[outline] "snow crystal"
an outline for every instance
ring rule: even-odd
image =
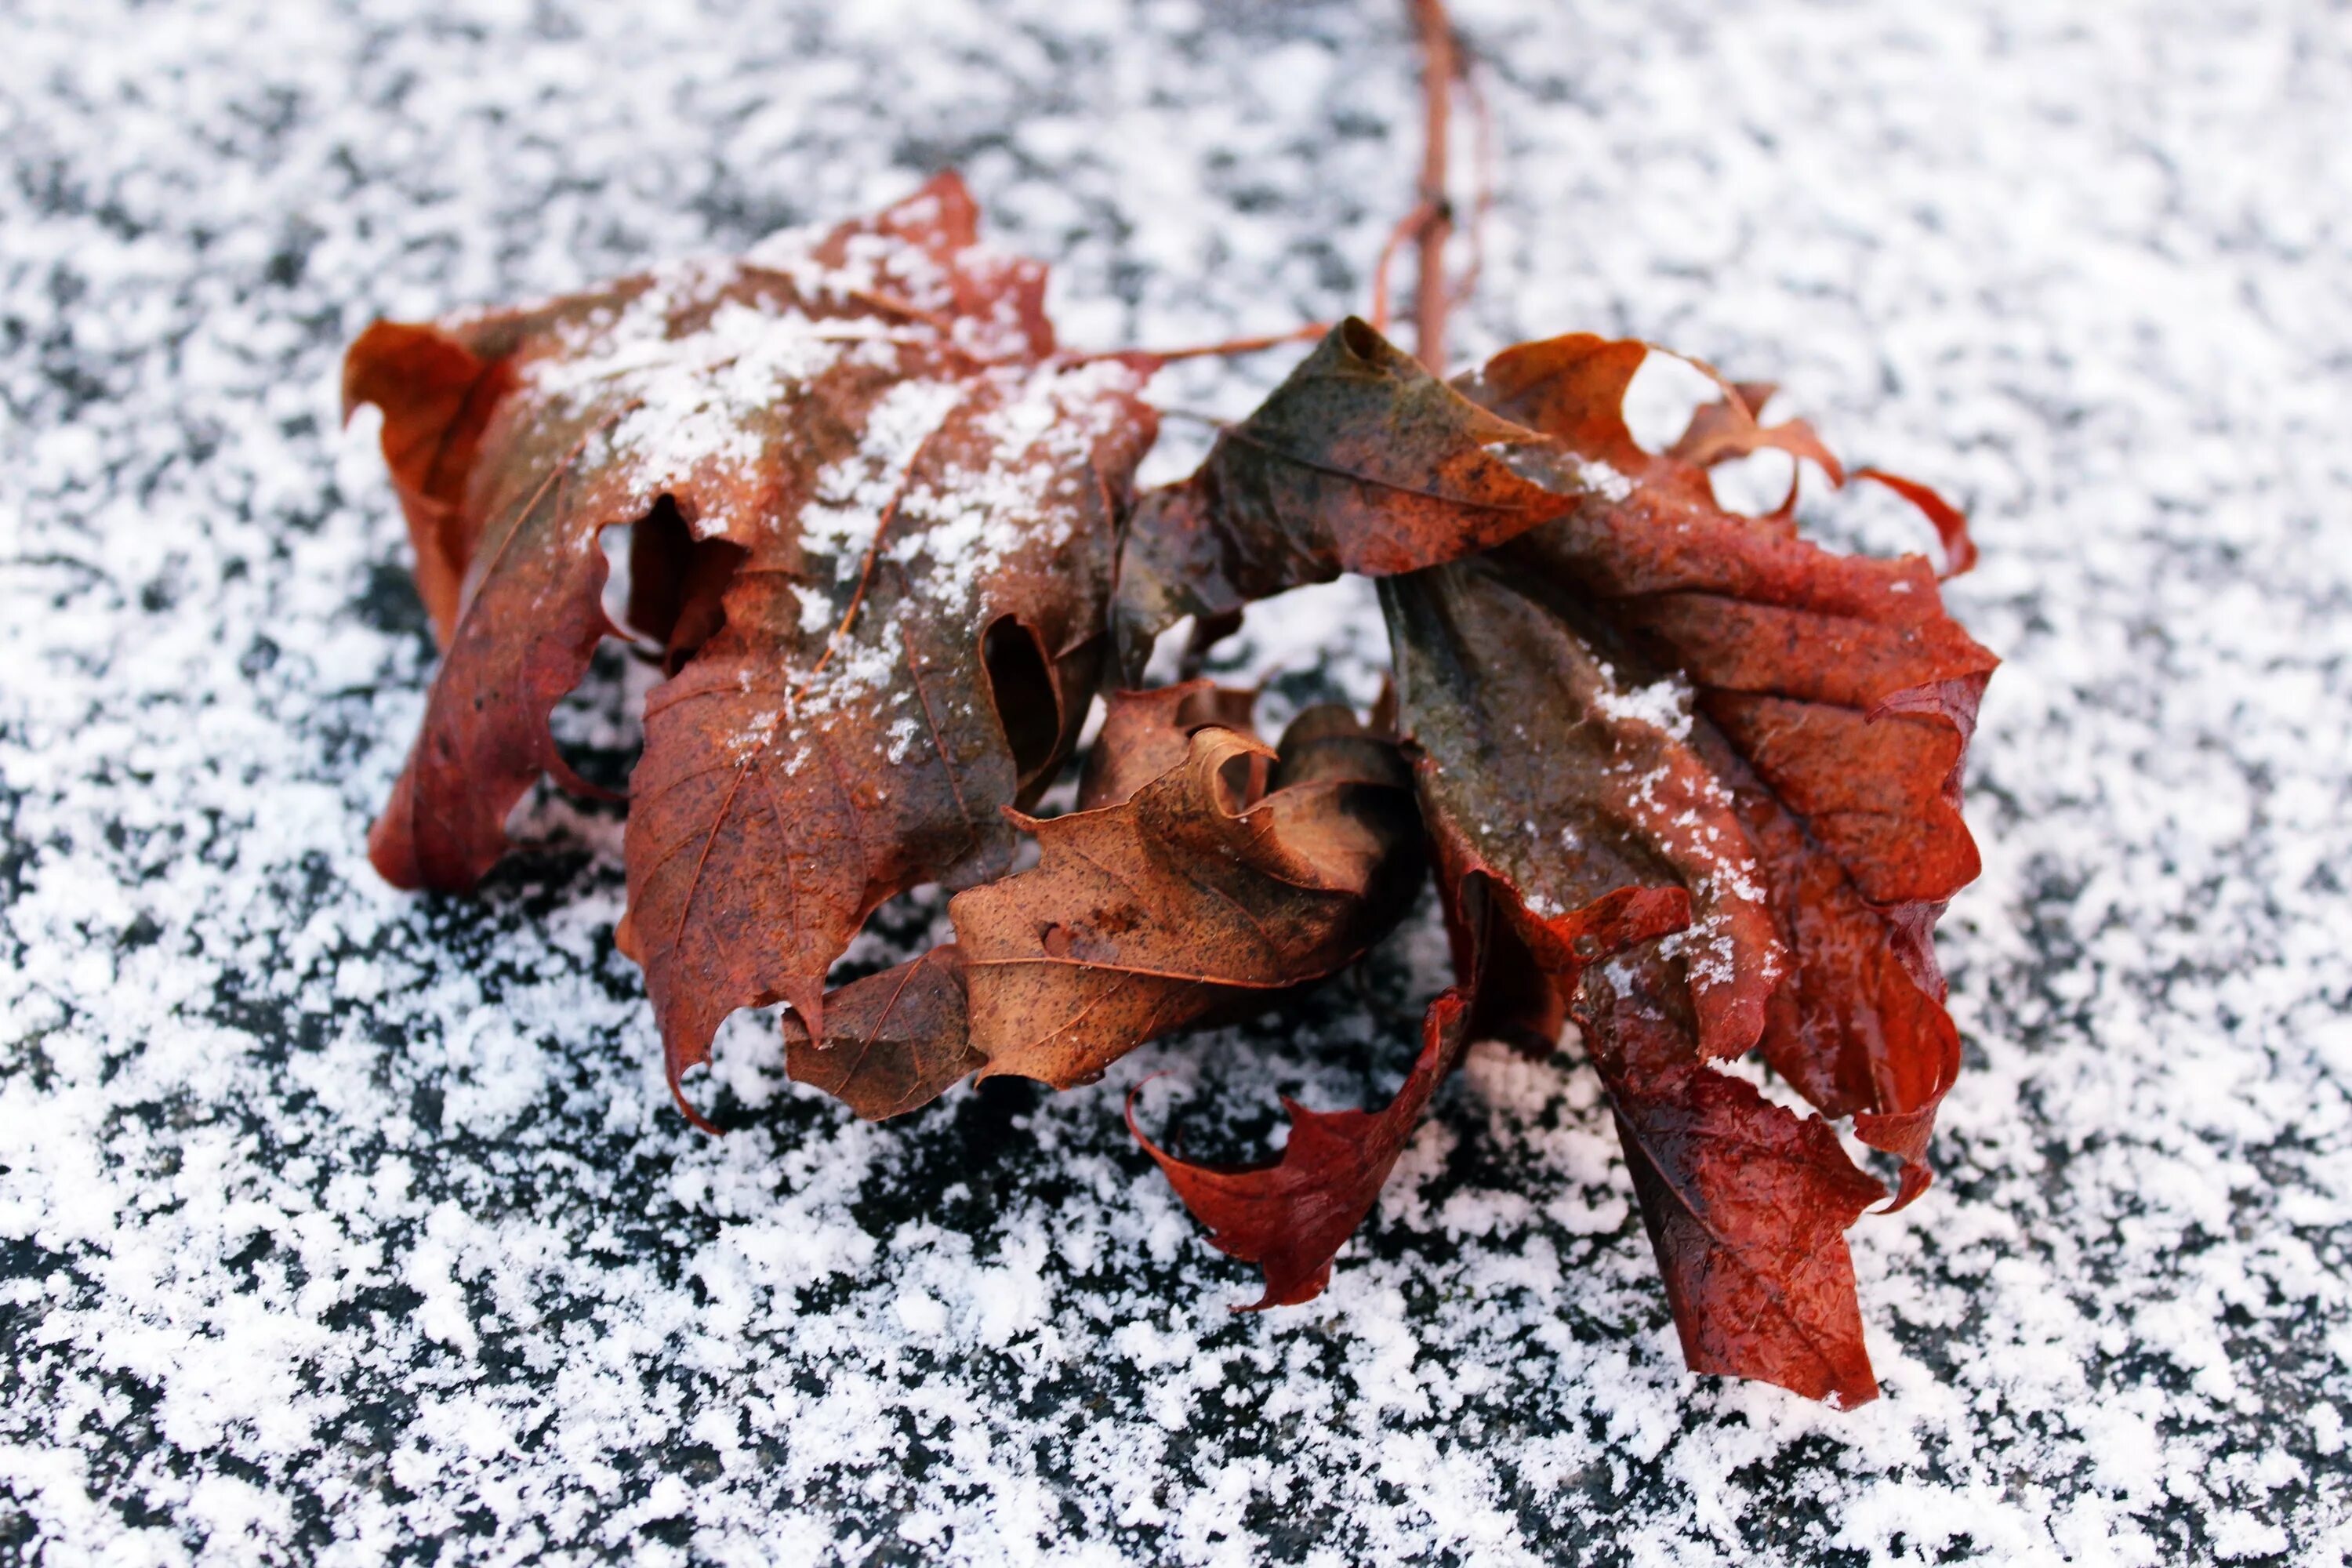
[[[1645,686],[1626,688],[1613,684],[1603,686],[1597,693],[1592,706],[1613,721],[1643,723],[1677,740],[1688,740],[1692,730],[1691,705],[1694,694],[1687,681],[1670,675]],[[1613,682],[1613,673],[1604,662],[1601,667],[1604,679]]]
[[[846,584],[857,581],[886,510],[901,494],[918,455],[967,394],[957,383],[914,378],[893,384],[870,408],[858,449],[821,470],[813,487],[811,502],[801,513],[803,546],[810,553],[832,556],[836,581]]]
[[[1623,501],[1633,494],[1633,481],[1611,465],[1603,461],[1578,458],[1577,471],[1583,487],[1612,501]]]

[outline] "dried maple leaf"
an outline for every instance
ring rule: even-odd
[[[1463,385],[1488,407],[1554,437],[1581,474],[1597,463],[1637,468],[1644,480],[1601,487],[1573,512],[1514,542],[1487,569],[1454,568],[1387,589],[1393,621],[1422,610],[1428,635],[1398,634],[1406,720],[1460,805],[1447,816],[1485,825],[1522,805],[1536,815],[1557,780],[1480,763],[1468,752],[1522,720],[1486,699],[1479,721],[1454,706],[1463,687],[1542,686],[1563,652],[1605,675],[1607,686],[1549,716],[1553,727],[1632,721],[1641,735],[1614,743],[1615,823],[1633,822],[1695,769],[1707,799],[1637,838],[1677,867],[1695,900],[1694,928],[1678,942],[1688,963],[1703,1054],[1729,1055],[1760,1039],[1768,1061],[1829,1115],[1854,1114],[1857,1134],[1905,1159],[1903,1202],[1925,1186],[1924,1152],[1935,1106],[1957,1072],[1958,1046],[1927,934],[1945,900],[1977,874],[1979,858],[1959,813],[1960,769],[1979,697],[1996,661],[1946,616],[1926,562],[1832,555],[1778,521],[1742,518],[1714,507],[1701,468],[1639,453],[1616,410],[1630,373],[1628,347],[1579,335],[1508,350]],[[1549,625],[1553,641],[1496,647],[1486,617],[1507,614]],[[1593,895],[1590,861],[1551,861],[1566,887],[1527,890],[1577,903]],[[1446,599],[1475,605],[1451,623],[1485,641],[1474,656],[1426,617]],[[1424,673],[1418,698],[1407,667]]]
[[[567,778],[546,721],[604,635],[603,530],[635,522],[634,607],[667,644],[672,676],[649,697],[625,841],[630,900],[622,945],[645,965],[674,1085],[731,1010],[782,998],[820,1031],[825,971],[875,905],[920,880],[966,887],[1008,868],[1015,835],[1000,811],[1042,789],[1076,732],[1095,679],[1114,533],[1154,416],[1136,397],[1148,359],[1058,356],[1042,306],[1044,269],[978,247],[975,208],[959,181],[945,174],[906,203],[828,232],[781,235],[741,261],[675,268],[541,308],[433,327],[375,326],[353,346],[346,393],[385,406],[385,439],[446,648],[419,739],[371,844],[379,868],[400,885],[467,886],[503,851],[506,813],[542,772]]]
[[[1695,409],[1685,432],[1666,450],[1666,458],[1705,468],[1764,449],[1779,449],[1795,458],[1811,459],[1822,468],[1833,484],[1843,484],[1846,477],[1842,465],[1806,420],[1793,420],[1765,427],[1757,417],[1778,389],[1772,382],[1726,383],[1724,398]]]
[[[1251,416],[1221,433],[1201,468],[1186,482],[1150,491],[1140,500],[1121,548],[1115,619],[1123,668],[1138,678],[1155,636],[1186,616],[1210,620],[1289,588],[1335,578],[1343,571],[1384,576],[1448,561],[1504,540],[1563,510],[1560,498],[1515,471],[1508,459],[1514,445],[1540,438],[1470,405],[1363,321],[1351,318],[1337,326]]]
[[[1255,1007],[1274,994],[1342,968],[1401,918],[1420,879],[1419,826],[1407,770],[1392,746],[1370,740],[1344,710],[1311,710],[1291,727],[1279,754],[1234,729],[1211,726],[1192,732],[1181,762],[1122,802],[1033,824],[1043,857],[1036,869],[958,895],[950,909],[964,957],[974,1042],[988,1058],[987,1073],[1018,1073],[1062,1087],[1090,1080],[1133,1045],[1223,1008]]]
[[[1773,444],[1839,468],[1805,426],[1756,426],[1764,388],[1731,384],[1672,452],[1647,454],[1624,427],[1621,399],[1646,348],[1580,335],[1513,348],[1449,388],[1352,322],[1333,335],[1393,394],[1333,405],[1352,427],[1286,421],[1282,473],[1360,474],[1367,452],[1485,453],[1505,465],[1517,487],[1348,481],[1345,505],[1276,504],[1224,477],[1196,478],[1181,500],[1140,504],[1122,557],[1121,609],[1147,627],[1173,599],[1129,564],[1172,555],[1138,532],[1170,522],[1187,559],[1249,564],[1208,578],[1262,595],[1381,560],[1421,566],[1380,584],[1397,660],[1400,725],[1413,742],[1433,848],[1456,908],[1473,879],[1498,894],[1475,1004],[1481,1030],[1556,1035],[1584,969],[1604,953],[1662,933],[1687,1068],[1756,1047],[1810,1100],[1904,1160],[1903,1202],[1925,1186],[1927,1133],[1958,1058],[1927,933],[1944,900],[1976,873],[1976,854],[1958,812],[1958,773],[1977,700],[1994,661],[1943,614],[1927,563],[1839,557],[1799,539],[1785,517],[1743,518],[1715,503],[1706,462]],[[1779,1128],[1770,1106],[1733,1115],[1726,1092],[1676,1069],[1620,1083],[1623,1126],[1684,1106],[1685,1142]],[[1741,1205],[1740,1256],[1818,1252],[1811,1226],[1871,1182],[1824,1175],[1818,1136],[1779,1130],[1824,1197],[1801,1215]],[[1719,1346],[1710,1364],[1864,1398],[1849,1365],[1832,1379],[1767,1333],[1736,1368]],[[1696,1345],[1740,1310],[1683,1279],[1674,1299]],[[1660,1202],[1679,1166],[1645,1155],[1644,1204]],[[1827,1263],[1808,1289],[1852,1296],[1851,1268]],[[1222,610],[1222,598],[1194,596],[1197,614]],[[1384,1148],[1393,1128],[1357,1129]]]
[[[1139,788],[1181,765],[1189,754],[1191,736],[1212,724],[1254,736],[1253,717],[1258,692],[1220,686],[1201,679],[1165,687],[1141,690],[1119,690],[1108,693],[1104,722],[1086,759],[1076,804],[1081,810],[1116,805],[1131,797]]]
[[[788,1071],[838,1095],[866,1117],[897,1114],[926,1101],[970,1071],[1025,1076],[1065,1088],[1097,1078],[1109,1063],[1147,1040],[1213,1016],[1234,1016],[1350,963],[1402,917],[1420,879],[1419,826],[1409,774],[1392,742],[1369,734],[1344,709],[1309,709],[1292,724],[1277,752],[1229,723],[1246,721],[1249,696],[1195,682],[1151,692],[1113,694],[1086,810],[1022,824],[1040,840],[1036,868],[958,895],[950,905],[958,942],[833,993],[825,1007],[825,1046],[814,1050],[800,1025],[786,1022]],[[1158,769],[1138,784],[1135,768]]]
[[[1585,985],[1586,1022],[1690,1370],[1759,1378],[1848,1409],[1877,1396],[1865,1347],[1851,1259],[1843,1234],[1885,1189],[1853,1165],[1832,1129],[1817,1115],[1801,1118],[1739,1079],[1698,1065],[1675,963],[1654,955],[1601,964]]]

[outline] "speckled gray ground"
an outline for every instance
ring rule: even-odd
[[[373,881],[361,843],[414,727],[431,654],[367,431],[336,431],[335,356],[365,321],[530,296],[862,207],[958,163],[1006,244],[1054,259],[1069,340],[1168,344],[1288,325],[1361,304],[1369,259],[1405,201],[1417,136],[1401,7],[1385,5],[430,6],[14,0],[0,25],[0,1561],[77,1563],[1306,1561],[2341,1563],[2352,1542],[2347,1463],[2352,785],[2352,14],[2342,5],[1462,4],[1501,127],[1502,203],[1465,352],[1579,326],[1652,336],[1788,386],[1849,454],[1943,479],[1974,504],[1987,562],[1951,601],[2007,664],[1987,704],[1970,801],[1989,866],[1945,928],[1970,1070],[1948,1103],[1936,1193],[1855,1237],[1884,1401],[1846,1415],[1684,1373],[1590,1075],[1479,1050],[1314,1308],[1238,1319],[1245,1273],[1211,1254],[1118,1126],[1118,1095],[1150,1070],[1145,1111],[1216,1150],[1262,1138],[1277,1088],[1339,1105],[1393,1083],[1439,955],[1418,922],[1351,979],[1257,1026],[1141,1052],[1099,1088],[1055,1098],[1002,1085],[877,1130],[774,1079],[772,1036],[743,1019],[709,1085],[739,1131],[703,1140],[667,1109],[638,977],[616,954],[618,818],[535,800],[520,855],[476,900],[406,900]],[[1236,656],[1288,700],[1369,687],[1381,656],[1366,597],[1342,586],[1258,616]],[[622,767],[634,675],[614,662],[564,715],[592,766]],[[1231,416],[1284,368],[1279,357],[1169,376],[1169,405]],[[1847,541],[1916,543],[1896,511],[1837,500],[1817,520]],[[870,965],[923,939],[940,909],[917,901],[853,955]]]

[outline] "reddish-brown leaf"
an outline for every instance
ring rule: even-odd
[[[986,1074],[1014,1073],[1064,1087],[1090,1080],[1137,1043],[1214,1013],[1247,1008],[1348,964],[1401,917],[1420,879],[1419,827],[1404,765],[1392,746],[1367,737],[1343,710],[1302,714],[1277,753],[1237,731],[1212,726],[1191,733],[1181,763],[1121,802],[1032,824],[1043,855],[1036,869],[960,894],[950,907],[963,955],[974,1044],[987,1058]],[[1159,709],[1174,729],[1177,704]]]
[[[1945,900],[1975,876],[1979,861],[1959,814],[1959,772],[1982,686],[1997,662],[1943,613],[1932,572],[1917,556],[1887,561],[1830,554],[1776,522],[1723,513],[1687,475],[1596,497],[1499,552],[1496,580],[1546,597],[1638,683],[1667,682],[1687,714],[1688,742],[1746,829],[1748,864],[1738,873],[1769,905],[1785,965],[1772,979],[1762,1041],[1768,1060],[1829,1115],[1855,1114],[1858,1134],[1906,1160],[1902,1202],[1925,1186],[1924,1149],[1935,1106],[1958,1069],[1958,1044],[1926,934]],[[1595,380],[1622,384],[1588,338],[1510,350],[1465,385],[1501,412],[1545,428],[1587,464],[1603,448],[1572,451],[1591,436]],[[1784,963],[1744,933],[1696,931],[1691,939],[1695,987],[1709,964],[1748,973]],[[1698,1038],[1715,1051],[1702,1007]]]
[[[1757,1378],[1848,1408],[1878,1394],[1864,1344],[1852,1262],[1843,1234],[1885,1189],[1851,1163],[1832,1129],[1818,1116],[1801,1117],[1765,1100],[1752,1085],[1697,1064],[1686,1014],[1677,1005],[1676,963],[1653,957],[1602,964],[1586,984],[1587,1023],[1690,1370]]]
[[[418,533],[425,583],[463,578],[424,729],[371,847],[379,868],[401,885],[467,886],[503,851],[506,813],[544,771],[567,777],[546,729],[549,708],[579,679],[604,625],[603,530],[638,522],[633,604],[668,647],[673,675],[650,699],[626,840],[631,904],[622,942],[646,966],[674,1083],[735,1007],[784,999],[820,1034],[825,970],[875,905],[919,880],[974,884],[1009,867],[1014,831],[1000,812],[1042,788],[1076,731],[1095,678],[1115,531],[1153,416],[1135,398],[1146,361],[1058,357],[1042,309],[1043,268],[979,248],[974,207],[960,183],[944,175],[907,203],[824,234],[780,236],[742,262],[680,268],[543,307],[431,329],[375,328],[353,353],[352,392],[387,406],[386,446]]]
[[[1257,692],[1218,686],[1207,679],[1198,679],[1141,690],[1121,689],[1108,693],[1104,725],[1086,758],[1076,805],[1083,810],[1120,804],[1144,785],[1184,763],[1192,732],[1213,725],[1255,735],[1252,721]]]
[[[955,943],[944,943],[913,959],[828,993],[823,1012],[825,1037],[822,1048],[815,1047],[796,1014],[787,1014],[782,1023],[788,1076],[832,1093],[866,1121],[886,1119],[919,1109],[983,1064],[984,1058],[970,1045],[961,954]]]
[[[1225,504],[1215,485],[1196,490],[1188,535],[1218,538],[1223,557],[1259,563],[1249,592],[1310,580],[1364,538],[1383,537],[1382,558],[1426,566],[1380,584],[1397,658],[1400,723],[1418,750],[1421,799],[1454,911],[1474,881],[1492,889],[1500,915],[1475,945],[1454,921],[1461,973],[1479,972],[1477,1026],[1522,1038],[1556,1031],[1577,978],[1601,952],[1675,927],[1655,950],[1675,1004],[1672,1067],[1613,1081],[1629,1136],[1662,1116],[1685,1146],[1753,1136],[1778,1152],[1755,1168],[1815,1206],[1775,1222],[1769,1205],[1741,1208],[1740,1257],[1811,1256],[1878,1191],[1812,1132],[1699,1070],[1703,1061],[1755,1047],[1811,1101],[1905,1161],[1901,1202],[1924,1187],[1927,1133],[1958,1058],[1928,935],[1943,900],[1976,874],[1977,854],[1958,814],[1958,772],[1991,658],[1946,616],[1927,563],[1836,556],[1798,538],[1787,517],[1743,518],[1717,505],[1705,464],[1771,445],[1842,471],[1806,426],[1755,424],[1767,387],[1729,384],[1673,453],[1651,455],[1632,439],[1621,401],[1647,349],[1583,335],[1511,349],[1455,384],[1475,416],[1395,369],[1391,384],[1412,390],[1349,430],[1321,428],[1319,450],[1479,447],[1549,500],[1526,502],[1519,527],[1480,536],[1490,512],[1424,486],[1404,501],[1360,489],[1293,539],[1282,507]],[[1867,1393],[1867,1366],[1833,1357],[1805,1372],[1799,1328],[1766,1328],[1763,1349],[1704,1352],[1755,1374],[1853,1400]],[[1747,1298],[1696,1289],[1675,1242],[1675,1304],[1688,1345],[1716,1345]],[[1652,1226],[1683,1235],[1657,1205],[1689,1187],[1696,1157],[1633,1148]],[[1933,492],[1916,492],[1955,561],[1965,558],[1966,531]],[[1601,1013],[1596,1052],[1623,1058],[1617,1008]],[[1852,1289],[1840,1242],[1816,1305]],[[1131,531],[1125,559],[1151,552]]]
[[[1432,1096],[1457,1063],[1468,1042],[1466,999],[1451,989],[1432,1005],[1424,1020],[1423,1047],[1404,1084],[1381,1110],[1311,1111],[1285,1097],[1282,1102],[1291,1123],[1288,1142],[1278,1159],[1260,1165],[1221,1167],[1190,1163],[1160,1148],[1135,1123],[1132,1095],[1127,1110],[1130,1131],[1164,1173],[1187,1207],[1210,1231],[1211,1242],[1230,1256],[1258,1266],[1265,1276],[1265,1292],[1244,1310],[1302,1303],[1320,1294],[1328,1283],[1333,1258],[1369,1212]]]
[[[1496,562],[1478,559],[1382,584],[1396,656],[1401,721],[1420,750],[1423,809],[1450,861],[1497,876],[1516,894],[1513,930],[1542,963],[1545,926],[1622,889],[1670,889],[1690,916],[1684,943],[1704,956],[1691,970],[1701,1046],[1711,1056],[1734,1056],[1754,1046],[1763,1032],[1769,1001],[1788,964],[1761,876],[1732,802],[1695,743],[1686,697],[1671,680],[1608,658],[1542,594],[1543,584]],[[1545,969],[1562,969],[1556,942]]]
[[[352,344],[343,367],[343,405],[346,420],[362,404],[375,404],[383,413],[381,445],[410,530],[418,589],[443,647],[455,630],[463,578],[481,518],[465,508],[465,492],[490,414],[516,382],[512,367],[504,358],[482,358],[457,336],[432,326],[376,321]]]
[[[1978,561],[1978,550],[1968,530],[1966,517],[1934,489],[1917,481],[1874,467],[1856,469],[1852,477],[1871,480],[1894,490],[1918,510],[1935,528],[1947,557],[1943,574],[1947,577],[1968,572]]]
[[[1515,473],[1508,458],[1532,433],[1478,410],[1359,319],[1342,321],[1247,419],[1222,433],[1200,469],[1186,481],[1143,496],[1122,545],[1115,619],[1124,669],[1137,677],[1155,635],[1188,615],[1210,620],[1288,588],[1333,579],[1345,570],[1379,577],[1437,563],[1503,541],[1563,509],[1558,494]]]

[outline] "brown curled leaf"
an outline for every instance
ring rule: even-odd
[[[1182,762],[1122,802],[1032,824],[1043,855],[1036,869],[957,895],[950,907],[965,963],[973,1044],[987,1058],[985,1074],[1014,1073],[1064,1087],[1090,1080],[1136,1044],[1207,1016],[1261,1005],[1276,994],[1344,967],[1402,916],[1421,876],[1417,822],[1404,766],[1391,747],[1366,741],[1351,716],[1309,713],[1279,754],[1236,731],[1211,726],[1190,734]]]
[[[386,450],[404,488],[456,514],[421,509],[420,575],[429,594],[453,572],[464,580],[417,744],[370,844],[379,868],[401,886],[467,887],[501,854],[506,813],[543,772],[566,775],[547,731],[547,711],[579,679],[603,635],[604,530],[635,522],[633,607],[667,647],[672,677],[650,697],[626,838],[630,907],[620,939],[646,970],[673,1083],[733,1009],[784,999],[820,1034],[824,972],[873,907],[920,880],[969,886],[1008,868],[1015,835],[1001,811],[1041,791],[1076,733],[1097,675],[1114,536],[1154,417],[1136,398],[1147,359],[1058,357],[1043,310],[1043,268],[978,247],[976,209],[960,182],[944,174],[906,203],[830,231],[781,235],[739,262],[679,267],[544,306],[427,329],[375,329],[353,350],[352,392],[386,405]],[[476,438],[466,435],[488,374],[502,387]]]
[[[1086,758],[1076,803],[1080,811],[1115,805],[1129,799],[1137,789],[1183,763],[1192,732],[1213,724],[1253,737],[1252,720],[1257,691],[1222,687],[1202,679],[1142,690],[1118,689],[1107,694],[1105,723]]]
[[[1360,320],[1341,321],[1250,417],[1223,432],[1203,464],[1188,480],[1144,495],[1122,543],[1114,624],[1123,672],[1136,679],[1155,636],[1188,615],[1207,621],[1289,588],[1333,579],[1345,570],[1379,577],[1443,563],[1505,540],[1563,509],[1560,496],[1512,470],[1511,448],[1536,437],[1468,402]]]
[[[1032,824],[1046,851],[1038,869],[961,894],[950,906],[961,940],[826,994],[824,1047],[816,1049],[793,1016],[784,1022],[789,1075],[829,1090],[869,1120],[911,1111],[972,1071],[1021,1073],[1068,1088],[1150,1037],[1209,1018],[1235,1016],[1347,963],[1395,923],[1417,885],[1419,859],[1405,771],[1392,741],[1370,734],[1344,709],[1309,709],[1292,723],[1278,752],[1213,720],[1245,721],[1250,695],[1197,682],[1151,692],[1114,693],[1103,740],[1122,760],[1088,773],[1109,791],[1123,769],[1156,757],[1175,759],[1139,789],[1067,816]]]
[[[814,1047],[796,1014],[787,1014],[782,1022],[788,1076],[832,1093],[865,1120],[882,1120],[920,1108],[983,1064],[970,1044],[961,950],[953,943],[944,943],[914,959],[827,993],[824,1014],[826,1037],[822,1048]]]

